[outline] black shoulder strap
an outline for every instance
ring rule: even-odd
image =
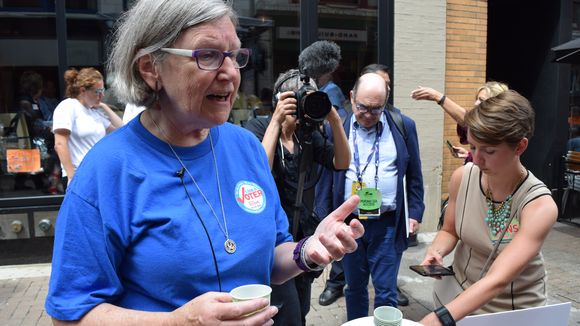
[[[387,111],[393,120],[397,128],[403,137],[406,143],[408,137],[407,136],[406,129],[403,122],[401,113],[399,111],[395,111],[393,107],[391,105],[387,105]]]
[[[14,129],[16,128],[20,118],[21,113],[19,112],[15,114],[15,115],[11,120],[8,127],[14,128]]]

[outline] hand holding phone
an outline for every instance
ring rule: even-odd
[[[458,158],[459,157],[457,152],[455,148],[453,146],[449,140],[446,140],[446,142],[447,146],[450,151],[452,156],[456,158]]]
[[[454,275],[455,273],[449,268],[447,268],[441,265],[411,265],[410,269],[423,276],[427,276],[434,277]]]

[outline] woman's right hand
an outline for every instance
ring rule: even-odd
[[[423,261],[420,265],[443,265],[443,257],[440,252],[435,249],[431,247],[430,246],[427,250],[426,255]],[[429,276],[433,278],[440,280],[442,276]]]
[[[416,100],[428,100],[436,102],[440,100],[443,95],[443,94],[436,90],[432,88],[419,86],[419,87],[411,92],[411,98],[415,99]]]
[[[297,104],[294,92],[290,91],[280,93],[276,96],[279,96],[277,104],[275,109],[273,113],[272,120],[277,122],[281,125],[284,121],[286,116],[296,114]]]
[[[425,257],[423,261],[420,265],[443,265],[443,257],[441,253],[437,250],[431,247],[430,246],[427,250]]]
[[[268,300],[264,299],[258,299],[240,302],[232,302],[232,298],[230,294],[217,292],[208,292],[193,299],[171,313],[172,323],[180,325],[218,325],[226,321],[233,321],[232,325],[273,325],[272,317],[279,311],[275,306],[269,306]],[[256,311],[256,313],[249,316],[244,316]]]
[[[468,157],[469,153],[469,151],[462,147],[458,146],[453,146],[453,148],[457,154],[457,157],[460,158],[464,158],[464,159]]]

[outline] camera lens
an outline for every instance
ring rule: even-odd
[[[303,105],[304,113],[311,119],[318,122],[323,121],[326,116],[330,111],[331,107],[331,103],[326,93],[320,91],[316,91],[306,95],[303,100]]]

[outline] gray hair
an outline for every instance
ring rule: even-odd
[[[278,93],[289,91],[298,91],[304,84],[301,78],[301,72],[297,69],[291,69],[279,74],[278,78],[274,84],[274,96],[272,102],[274,109],[278,102]],[[311,86],[315,89],[318,90],[315,80],[311,78],[309,81]]]
[[[112,86],[118,98],[124,102],[133,103],[139,106],[151,104],[155,96],[155,91],[148,86],[142,78],[135,63],[139,57],[150,54],[154,55],[154,62],[161,62],[166,55],[158,50],[164,47],[171,47],[182,31],[194,26],[219,19],[228,16],[237,27],[237,16],[232,8],[230,0],[139,0],[130,10],[123,14],[113,38],[112,48],[107,65],[108,73],[114,77]]]
[[[303,82],[300,77],[301,77],[300,71],[297,69],[292,69],[280,74],[275,83],[274,88],[275,92],[297,91],[303,86]],[[316,89],[318,89],[315,81],[311,78],[309,82],[311,86],[312,86]]]

